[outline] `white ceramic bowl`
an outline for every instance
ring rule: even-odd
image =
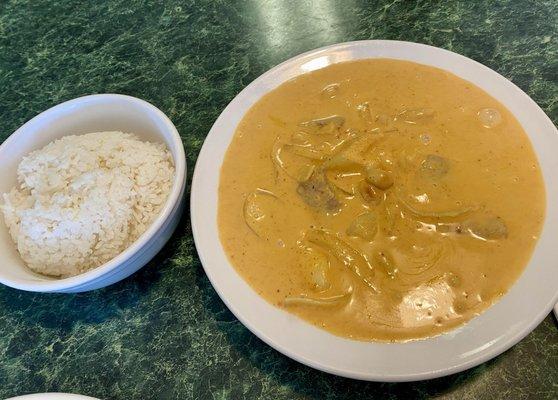
[[[176,171],[171,191],[164,207],[151,226],[126,250],[110,261],[92,270],[74,277],[62,279],[49,278],[35,273],[25,266],[17,251],[2,217],[0,215],[0,283],[19,289],[40,292],[82,292],[107,286],[130,275],[145,265],[162,247],[168,240],[176,227],[182,212],[182,202],[186,178],[186,161],[182,141],[174,125],[160,110],[145,101],[129,96],[113,94],[101,94],[82,97],[60,104],[45,111],[29,121],[11,135],[0,147],[0,193],[8,192],[16,183],[16,175],[17,167],[23,156],[41,147],[58,138],[71,134],[81,134],[103,131],[123,131],[137,134],[141,139],[166,143],[173,157]]]
[[[193,178],[191,194],[191,219],[196,246],[205,270],[215,289],[229,308],[243,324],[264,341],[287,356],[318,369],[335,374],[358,379],[382,381],[407,381],[433,378],[461,371],[479,364],[501,353],[519,341],[540,323],[552,308],[558,297],[558,180],[555,175],[558,170],[558,132],[544,112],[521,90],[499,74],[468,58],[439,48],[407,42],[387,41],[364,41],[340,44],[315,50],[295,57],[268,71],[245,88],[224,110],[210,131],[199,155]],[[546,185],[547,197],[547,213],[543,231],[531,260],[521,277],[501,300],[465,325],[440,336],[428,339],[396,344],[355,341],[337,337],[267,303],[239,276],[228,260],[219,240],[217,218],[219,174],[224,155],[239,122],[248,109],[265,94],[282,83],[298,75],[336,63],[362,58],[390,58],[413,61],[447,70],[479,86],[503,103],[517,118],[528,134],[537,153]]]

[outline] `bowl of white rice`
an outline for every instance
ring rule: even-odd
[[[132,274],[152,259],[168,240],[175,229],[182,213],[182,202],[186,179],[186,161],[181,138],[171,121],[158,109],[145,101],[125,95],[103,94],[82,97],[58,105],[38,115],[13,133],[0,147],[0,273],[0,283],[19,289],[40,292],[78,292],[96,289],[112,284]]]

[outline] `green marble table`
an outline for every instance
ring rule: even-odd
[[[0,137],[1,141],[32,116],[58,103],[85,94],[111,92],[129,94],[151,101],[171,118],[183,137],[189,164],[192,168],[205,136],[222,109],[246,85],[265,70],[294,55],[323,45],[358,39],[394,39],[421,42],[456,51],[490,66],[520,86],[558,123],[558,4],[557,0],[411,1],[368,2],[353,0],[282,1],[278,0],[189,0],[185,1],[115,0],[101,1],[41,0],[1,0],[0,5]],[[261,342],[235,319],[213,290],[200,265],[191,234],[189,219],[186,214],[172,239],[150,264],[131,278],[103,290],[74,295],[45,295],[0,288],[0,398],[35,392],[58,391],[79,393],[105,399],[378,399],[558,399],[558,328],[552,315],[519,344],[488,363],[456,375],[425,382],[400,384],[365,383],[336,377],[307,368],[287,358]]]

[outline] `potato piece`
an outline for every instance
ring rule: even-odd
[[[359,183],[358,188],[360,194],[364,201],[367,203],[375,205],[379,205],[385,197],[384,193],[378,190],[373,186],[364,180]]]
[[[378,168],[374,167],[368,167],[366,171],[366,180],[377,188],[382,190],[386,190],[393,186],[394,182],[392,175],[388,172]]]
[[[330,267],[329,257],[321,251],[311,247],[304,247],[302,250],[301,263],[305,270],[309,271],[308,278],[314,289],[320,292],[330,288],[331,284],[327,276],[327,273]]]

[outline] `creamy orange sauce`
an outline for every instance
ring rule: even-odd
[[[538,162],[525,132],[510,112],[478,87],[445,71],[409,62],[384,59],[342,63],[309,73],[283,84],[256,103],[243,118],[230,145],[221,170],[218,220],[222,245],[239,274],[267,301],[335,334],[360,340],[407,340],[435,335],[456,327],[482,312],[508,290],[526,267],[544,221],[545,193]]]

